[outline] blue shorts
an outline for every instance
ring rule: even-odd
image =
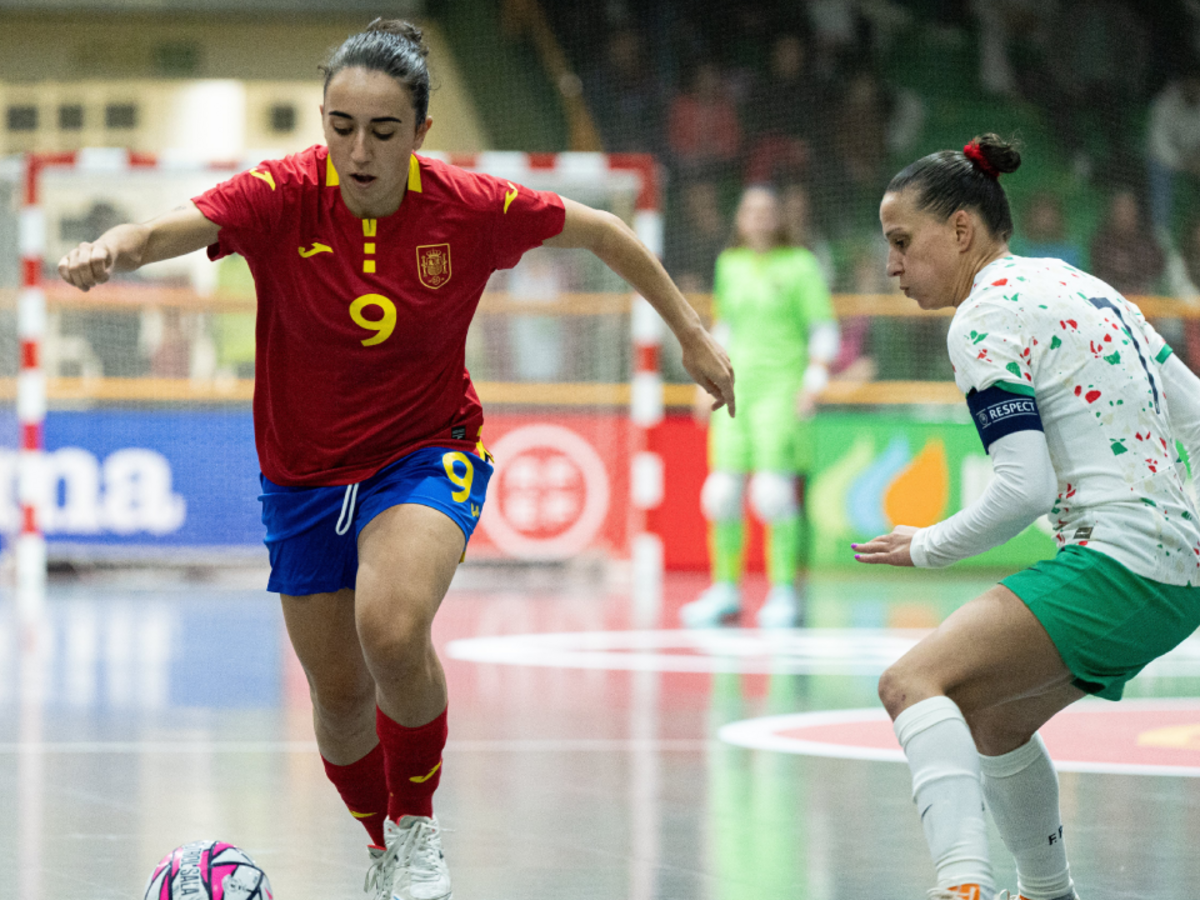
[[[428,446],[398,460],[357,485],[306,488],[279,486],[260,474],[262,511],[271,568],[268,590],[297,597],[355,587],[358,564],[357,535],[375,517],[390,507],[413,503],[441,511],[457,523],[468,541],[481,513],[493,468],[490,462],[470,453]]]

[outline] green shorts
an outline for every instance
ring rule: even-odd
[[[761,471],[795,473],[810,471],[812,458],[812,436],[810,423],[798,419],[795,406],[800,385],[783,385],[767,391],[738,393],[736,418],[731,419],[723,409],[713,414],[709,434],[709,465],[712,470],[736,473],[745,473]]]
[[[1171,650],[1200,627],[1200,588],[1168,585],[1139,576],[1102,552],[1069,544],[1055,556],[1000,581],[1018,596],[1045,628],[1080,689],[1108,700],[1120,700],[1126,683],[1153,660]]]

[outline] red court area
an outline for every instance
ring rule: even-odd
[[[1088,702],[1059,714],[1040,731],[1054,760],[1064,770],[1156,774],[1188,775],[1200,777],[1200,702],[1191,700],[1169,701],[1129,701],[1118,703]],[[796,742],[793,752],[835,756],[863,756],[862,751],[884,751],[874,758],[890,758],[889,752],[900,753],[890,722],[876,710],[861,710],[862,716],[854,719],[848,710],[845,721],[831,722],[816,713],[807,725],[802,716],[777,717],[778,726],[770,729],[773,749],[786,750],[788,741]]]

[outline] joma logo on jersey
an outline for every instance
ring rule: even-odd
[[[433,289],[439,288],[449,281],[452,273],[451,267],[450,244],[444,244],[419,246],[416,248],[418,273],[419,279],[424,286]]]
[[[333,253],[333,249],[328,245],[314,241],[309,249],[302,247],[298,248],[299,255],[303,258],[309,258],[319,253]]]

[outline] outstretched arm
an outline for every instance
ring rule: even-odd
[[[864,544],[853,545],[856,560],[863,563],[899,566],[940,567],[984,552],[1016,536],[1052,507],[1057,489],[1057,480],[1044,435],[1041,431],[1027,430],[1008,434],[992,443],[989,450],[995,476],[979,499],[950,518],[927,528],[901,526]]]
[[[62,258],[58,266],[59,275],[67,282],[84,291],[109,280],[113,271],[132,271],[143,265],[179,256],[207,246],[217,240],[220,227],[205,217],[194,204],[188,204],[144,223],[118,225],[103,234],[95,241],[81,243]]]
[[[695,381],[715,399],[713,410],[727,405],[731,416],[735,410],[732,369],[727,355],[708,333],[697,315],[656,258],[625,223],[615,215],[563,198],[566,214],[563,230],[544,244],[551,247],[588,249],[643,296],[652,305],[675,335],[682,347],[684,367]]]

